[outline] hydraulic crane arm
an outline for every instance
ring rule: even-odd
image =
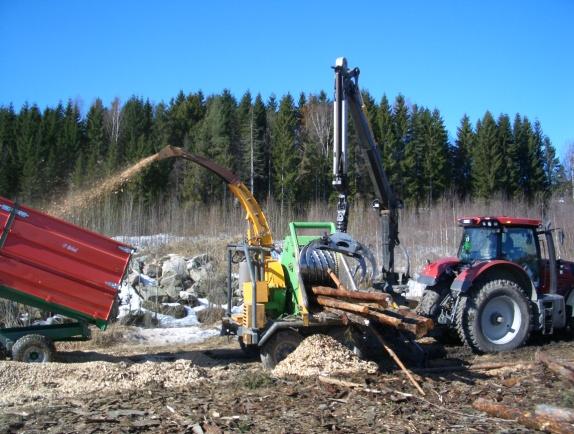
[[[358,84],[359,68],[349,69],[345,58],[338,58],[335,67],[334,138],[333,186],[339,194],[337,210],[337,229],[341,232],[346,232],[348,217],[347,184],[347,143],[346,136],[347,108],[349,111],[359,140],[360,148],[368,169],[369,175],[375,192],[376,200],[373,206],[378,209],[381,217],[383,244],[383,261],[382,268],[383,278],[391,284],[397,283],[397,275],[394,271],[394,247],[399,245],[398,232],[398,208],[402,205],[396,197],[383,168],[380,154],[367,118],[363,109],[364,105]]]
[[[168,145],[158,152],[158,160],[162,160],[170,158],[182,158],[193,162],[203,167],[212,172],[226,182],[230,191],[239,201],[246,213],[246,218],[249,222],[248,237],[248,244],[266,247],[272,247],[273,243],[272,234],[266,217],[257,201],[248,188],[243,184],[238,176],[229,170],[206,158],[198,155],[195,155],[181,148]]]

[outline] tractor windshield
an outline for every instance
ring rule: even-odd
[[[458,258],[462,261],[467,262],[471,262],[479,260],[488,260],[497,258],[498,254],[498,244],[500,229],[498,228],[486,227],[465,227],[460,247],[459,246]]]

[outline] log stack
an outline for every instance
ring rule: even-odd
[[[418,315],[408,308],[396,306],[389,294],[365,291],[348,291],[333,275],[331,276],[337,287],[313,286],[312,291],[315,296],[317,304],[335,313],[357,315],[369,320],[378,322],[386,326],[395,328],[401,331],[406,332],[417,338],[423,337],[432,329],[434,324],[431,319]]]

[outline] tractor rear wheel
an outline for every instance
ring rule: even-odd
[[[288,330],[281,330],[277,332],[261,347],[260,352],[261,360],[264,368],[269,370],[273,369],[276,365],[288,356],[292,352],[296,349],[303,339],[301,335],[295,331],[287,329]]]
[[[46,363],[52,361],[55,350],[51,340],[42,335],[30,334],[31,335],[26,335],[18,339],[12,347],[12,358],[14,361],[18,361],[30,363]]]
[[[529,336],[533,320],[531,304],[518,284],[510,280],[500,279],[488,281],[475,290],[472,294],[460,298],[456,315],[456,325],[458,333],[461,339],[476,352],[483,353],[499,352],[512,350],[524,344]]]

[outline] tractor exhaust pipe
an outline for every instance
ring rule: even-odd
[[[557,290],[557,261],[556,257],[554,241],[553,236],[553,232],[548,225],[545,231],[544,231],[546,239],[548,249],[549,265],[549,275],[550,279],[549,286],[549,294],[556,294]]]

